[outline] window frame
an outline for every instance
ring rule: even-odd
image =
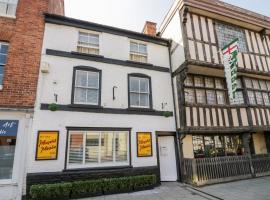
[[[102,82],[102,70],[93,67],[87,66],[75,66],[73,69],[73,75],[71,97],[71,105],[77,105],[91,107],[101,107],[101,100]],[[99,74],[99,83],[98,81],[99,87],[98,92],[98,102],[97,104],[85,103],[76,103],[75,100],[75,95],[76,77],[76,72],[79,71],[96,72]]]
[[[86,30],[78,30],[78,36],[76,50],[79,54],[80,53],[92,55],[100,55],[100,33],[94,32],[90,32]],[[96,36],[98,36],[98,47],[97,47],[94,45],[90,43],[87,45],[81,45],[79,44],[80,40],[80,33]],[[98,54],[89,53],[85,53],[78,51],[78,47],[86,48],[90,49],[94,49],[98,51]]]
[[[148,63],[148,45],[145,43],[138,41],[133,41],[131,40],[129,44],[129,60],[133,62],[146,63]],[[138,45],[138,49],[140,45],[145,45],[146,47],[146,54],[145,54],[138,52],[131,51],[131,44],[133,43],[137,45]],[[146,57],[146,61],[144,62],[133,60],[131,59],[131,55]]]
[[[18,4],[19,2],[19,0],[14,0],[14,3],[8,2],[9,3],[5,2],[1,2],[1,0],[0,1],[0,3],[4,3],[2,4],[6,3],[6,8],[8,8],[8,6],[13,5],[15,6],[14,14],[8,14],[7,12],[5,13],[1,13],[0,11],[0,16],[5,17],[12,18],[16,18]]]
[[[3,74],[0,74],[1,77],[2,75],[2,83],[0,83],[0,90],[2,90],[3,89],[4,81],[5,68],[7,64],[8,58],[9,49],[10,45],[8,42],[4,42],[0,41],[0,45],[6,45],[8,48],[6,54],[4,54],[0,53],[1,54],[6,56],[6,63],[5,64],[1,63],[3,64],[0,63],[0,66],[3,67]]]
[[[106,169],[121,168],[132,167],[131,140],[131,128],[115,127],[66,127],[67,131],[66,138],[66,145],[65,158],[64,171],[73,170],[90,169]],[[128,149],[127,154],[127,161],[128,165],[112,165],[96,166],[92,166],[83,164],[79,164],[73,167],[68,166],[69,157],[70,141],[70,136],[72,132],[85,132],[82,134],[87,135],[84,133],[89,132],[100,132],[98,133],[107,132],[127,132],[128,136],[127,135],[128,140],[127,145]],[[83,142],[87,142],[85,140],[85,135],[83,138]],[[82,151],[85,152],[85,149]]]
[[[151,77],[147,75],[139,73],[130,73],[132,74],[128,74],[128,81],[127,79],[128,83],[128,108],[131,109],[148,110],[153,110],[152,93],[152,88]],[[149,83],[149,107],[137,106],[132,106],[131,103],[130,93],[131,95],[130,86],[130,78],[132,77],[140,78],[144,78],[148,79]]]

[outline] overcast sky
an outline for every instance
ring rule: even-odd
[[[171,6],[175,0],[65,0],[66,16],[108,25],[132,30],[136,31],[141,32],[145,21],[152,21],[158,23],[159,26],[164,17]],[[225,2],[233,4],[265,15],[270,16],[270,0],[224,0]]]

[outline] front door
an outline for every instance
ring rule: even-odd
[[[177,181],[177,175],[176,162],[175,147],[174,136],[161,136],[163,137],[158,137],[158,143],[160,171],[161,181]]]

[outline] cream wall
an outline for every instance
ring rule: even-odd
[[[267,149],[265,141],[265,136],[263,132],[259,132],[255,134],[253,134],[253,140],[255,152],[257,154],[265,154],[267,153]]]
[[[186,135],[184,139],[183,140],[183,150],[184,158],[194,158],[193,147],[192,135]]]

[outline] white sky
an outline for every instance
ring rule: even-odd
[[[108,25],[141,32],[144,25],[145,21],[152,21],[160,24],[171,6],[175,0],[65,0],[66,16],[84,20]],[[270,16],[270,0],[223,0],[223,1],[246,8],[262,14]]]

